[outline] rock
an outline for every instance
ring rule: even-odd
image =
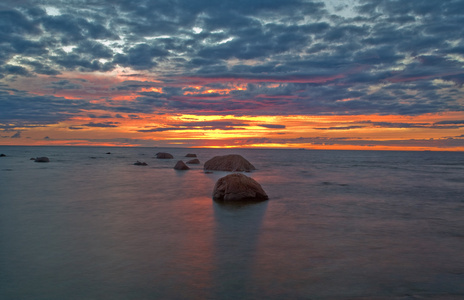
[[[48,162],[50,161],[48,157],[38,157],[33,161],[38,162]]]
[[[195,154],[189,153],[184,157],[197,157],[197,155]]]
[[[6,155],[2,153],[1,155],[0,153],[0,157],[6,157]]]
[[[147,166],[147,163],[145,162],[136,161],[138,162],[134,163],[134,165]]]
[[[191,169],[181,160],[179,160],[176,164],[174,168],[174,169],[179,170],[186,170]]]
[[[193,159],[186,162],[188,164],[200,164],[200,161],[197,159]]]
[[[111,154],[111,152],[107,152],[106,154]]]
[[[171,153],[162,152],[158,152],[157,154],[156,152],[156,158],[161,159],[172,159],[174,158],[173,155],[169,154]]]
[[[238,172],[255,170],[255,167],[247,160],[240,155],[234,154],[229,155],[221,156],[216,156],[204,163],[204,169],[206,170],[229,171],[234,172]]]
[[[37,158],[30,158],[30,160],[35,160]]]
[[[213,199],[217,201],[260,201],[267,200],[268,196],[262,188],[261,185],[252,178],[240,173],[234,173],[221,178],[216,182],[213,193]]]

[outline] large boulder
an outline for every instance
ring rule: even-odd
[[[174,167],[174,169],[179,170],[186,170],[191,169],[181,160],[179,160]]]
[[[38,157],[33,161],[38,162],[50,162],[49,158],[47,157]]]
[[[204,170],[208,170],[225,171],[235,172],[250,171],[255,170],[255,167],[247,160],[240,155],[234,154],[229,154],[231,155],[216,156],[205,162],[204,166]]]
[[[234,173],[221,178],[216,182],[213,193],[213,199],[217,201],[231,202],[238,201],[261,201],[269,199],[267,195],[259,183],[252,178],[240,173]]]
[[[200,161],[197,159],[193,159],[186,162],[188,164],[200,164]]]
[[[156,158],[161,159],[172,159],[174,158],[172,154],[164,152],[160,152],[156,153]]]

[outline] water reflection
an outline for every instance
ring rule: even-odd
[[[253,280],[252,275],[258,253],[256,251],[262,225],[268,202],[264,202],[244,204],[231,204],[220,202],[213,202],[214,218],[215,224],[214,239],[213,243],[215,266],[212,277],[214,281],[214,293],[213,298],[218,299],[238,299],[253,298]]]

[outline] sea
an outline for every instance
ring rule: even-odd
[[[177,299],[278,299],[355,300],[464,299],[464,152],[336,151],[294,149],[230,149],[0,146],[0,179],[0,300]],[[209,174],[203,170],[203,163],[215,155],[240,154],[256,167],[255,171],[244,174],[255,179],[268,194],[270,200],[256,203],[227,204],[213,201],[212,194],[216,180],[230,173],[215,171]],[[188,161],[187,153],[194,153],[201,162],[185,172],[172,169],[178,160]],[[156,152],[170,152],[175,159],[155,159]],[[48,156],[50,163],[38,163],[30,158]],[[137,161],[146,162],[147,166],[133,165]]]

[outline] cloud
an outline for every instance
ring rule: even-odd
[[[79,125],[81,126],[92,127],[107,128],[111,128],[118,127],[117,125],[121,123],[119,122],[104,122],[98,123],[90,122],[90,123]]]
[[[197,130],[231,130],[244,129],[241,127],[245,127],[249,126],[249,124],[232,120],[230,121],[220,121],[205,121],[187,122],[172,124],[166,127],[159,127],[148,129],[138,130],[138,132],[155,132],[174,131]]]
[[[257,126],[263,127],[271,129],[285,129],[286,127],[285,125],[273,124],[258,124]]]
[[[57,123],[66,120],[72,116],[78,114],[87,109],[97,108],[98,106],[92,104],[84,100],[71,100],[60,97],[48,96],[39,96],[12,90],[2,90],[0,85],[0,125],[4,126],[8,124],[13,127],[29,127],[40,126]]]
[[[366,127],[367,126],[353,125],[351,126],[344,126],[326,127],[317,127],[313,129],[320,130],[346,130],[357,129]]]
[[[12,134],[11,138],[21,138],[21,133],[22,132],[18,131],[13,135]]]
[[[139,44],[139,45],[129,48],[126,55],[122,54],[117,54],[113,62],[123,66],[127,66],[131,67],[136,70],[146,70],[151,68],[157,65],[156,59],[164,57],[168,55],[168,51],[157,47],[154,45],[143,44]]]

